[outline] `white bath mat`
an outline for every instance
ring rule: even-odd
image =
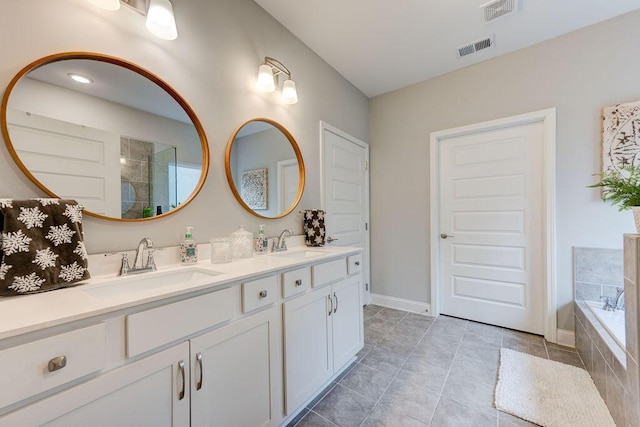
[[[545,427],[589,427],[615,427],[615,423],[588,372],[576,367],[503,348],[501,352],[499,377],[495,392],[495,407],[500,410]]]

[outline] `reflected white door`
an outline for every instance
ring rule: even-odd
[[[278,198],[279,208],[279,212],[284,212],[291,207],[297,196],[299,187],[299,168],[297,159],[277,161]]]
[[[350,246],[363,248],[363,300],[365,305],[370,302],[369,230],[369,180],[368,163],[369,149],[367,144],[325,123],[321,123],[322,141],[323,206],[326,213],[325,223],[328,240],[336,239],[329,243],[334,246]]]
[[[441,140],[439,148],[439,163],[440,279],[440,313],[539,334],[544,334],[545,304],[544,194],[543,189],[544,165],[544,125],[540,122],[495,130],[479,132]]]
[[[75,199],[93,213],[119,218],[121,214],[121,189],[120,140],[119,135],[97,129],[45,117],[12,109],[7,109],[8,130],[15,149],[21,160],[38,180],[62,198]]]

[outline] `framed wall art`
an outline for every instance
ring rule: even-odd
[[[603,139],[602,144],[603,166],[603,171],[612,170],[620,170],[626,167],[636,167],[640,166],[640,101],[630,103],[620,104],[610,107],[603,108]]]

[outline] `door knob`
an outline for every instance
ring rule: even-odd
[[[327,241],[328,243],[332,243],[334,241],[340,240],[337,238],[327,237]]]
[[[449,235],[446,233],[441,233],[440,236],[442,239],[446,239],[450,237],[454,237],[453,235]]]

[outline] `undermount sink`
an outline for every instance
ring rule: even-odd
[[[317,250],[287,250],[282,252],[277,252],[269,254],[269,256],[287,258],[303,259],[315,257],[325,255],[326,253],[325,251]]]
[[[204,281],[204,279],[213,277],[223,273],[203,269],[189,268],[189,269],[164,272],[141,273],[138,275],[126,276],[106,282],[86,285],[83,290],[90,295],[99,298],[111,297],[144,291],[159,289],[180,284]]]

